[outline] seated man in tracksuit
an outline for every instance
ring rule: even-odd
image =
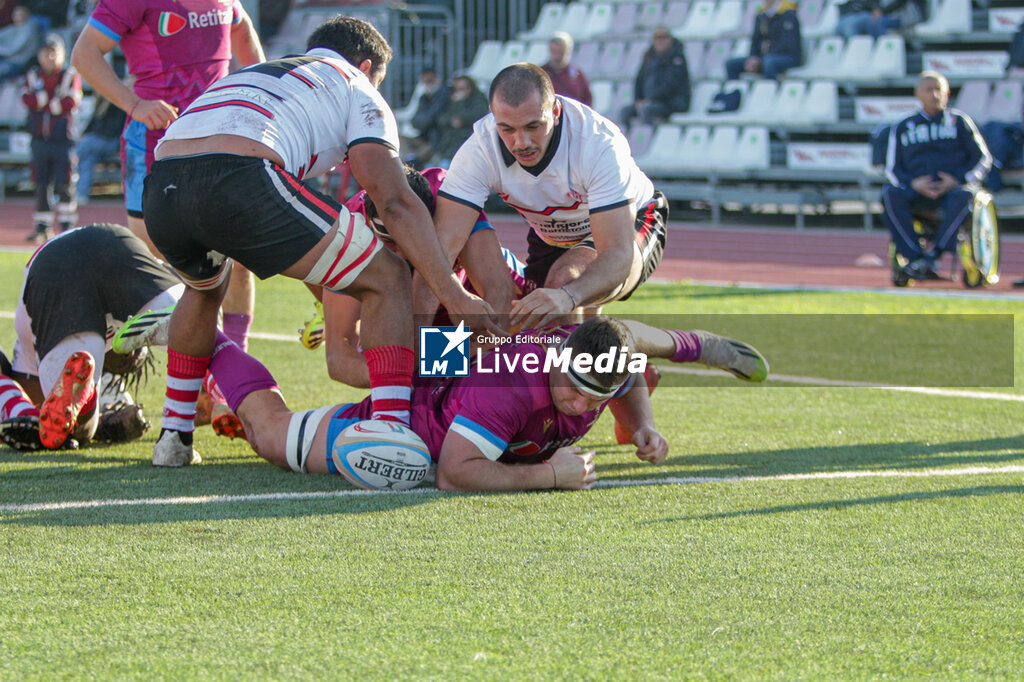
[[[971,213],[973,194],[964,185],[981,183],[991,167],[992,157],[975,123],[964,112],[948,108],[949,86],[945,77],[935,71],[924,71],[914,91],[922,109],[896,123],[890,130],[885,171],[889,182],[882,190],[883,218],[898,252],[909,261],[905,269],[910,277],[918,279],[937,277],[936,263],[943,252],[956,249],[958,230]],[[914,209],[940,209],[941,223],[932,250],[925,252],[913,227]]]

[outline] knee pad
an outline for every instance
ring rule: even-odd
[[[286,439],[286,459],[290,468],[297,473],[306,473],[306,463],[312,447],[313,440],[319,424],[326,415],[334,410],[336,406],[328,406],[316,409],[293,413],[289,423]]]
[[[324,287],[333,291],[342,291],[352,284],[382,247],[382,243],[367,224],[363,216],[346,210],[341,213],[337,229],[327,248],[304,279],[306,283]]]

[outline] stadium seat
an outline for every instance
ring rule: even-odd
[[[731,55],[733,44],[732,40],[724,39],[726,40],[717,40],[710,42],[704,55],[703,70],[703,78],[724,80],[726,76],[725,63]]]
[[[711,36],[716,37],[738,34],[740,28],[743,21],[746,5],[756,3],[749,3],[742,0],[721,0],[717,7],[713,21]]]
[[[714,97],[721,90],[721,83],[717,81],[699,81],[692,88],[690,108],[688,112],[672,114],[670,118],[672,122],[684,123],[695,121],[702,121],[709,117],[707,110]]]
[[[582,31],[581,39],[586,39],[602,35],[609,33],[613,29],[614,9],[610,3],[605,2],[592,4],[589,12],[587,16],[587,22]]]
[[[815,123],[837,123],[839,119],[838,106],[838,88],[836,82],[823,80],[811,82],[808,88],[804,110],[809,120]]]
[[[1000,121],[1020,121],[1022,108],[1024,104],[1024,95],[1021,81],[1015,80],[1005,80],[995,84],[992,89],[988,108],[989,120]]]
[[[562,18],[565,12],[565,5],[560,3],[547,3],[541,9],[536,21],[531,29],[520,33],[518,39],[525,41],[546,40],[550,38],[553,33],[560,28]]]
[[[691,84],[706,77],[706,68],[705,59],[706,43],[702,41],[688,41],[683,44]]]
[[[751,37],[743,37],[732,41],[730,52],[730,57],[745,57],[749,56],[751,47]]]
[[[975,80],[970,80],[963,83],[955,100],[955,107],[967,114],[979,125],[991,120],[990,115],[991,85],[989,81]]]
[[[650,47],[649,41],[645,40],[636,40],[629,44],[621,69],[616,77],[623,78],[634,79],[638,72],[642,63],[644,55]]]
[[[699,125],[691,125],[686,128],[681,138],[681,144],[671,156],[672,162],[669,168],[690,168],[704,165],[701,160],[708,158],[708,147],[710,140],[710,130],[707,126]]]
[[[839,16],[838,2],[835,0],[825,0],[821,15],[815,24],[808,26],[805,31],[802,27],[801,34],[803,38],[821,38],[834,35],[838,26]],[[813,0],[819,2],[824,0]]]
[[[587,41],[576,44],[572,59],[573,63],[586,75],[593,74],[597,75],[600,52],[602,44],[597,41]]]
[[[641,157],[650,147],[654,130],[653,126],[647,124],[637,123],[632,126],[627,135],[632,155],[635,159]]]
[[[614,119],[618,112],[613,112],[614,100],[614,86],[610,81],[604,80],[590,81],[590,88],[592,96],[592,102],[591,106],[594,110],[603,115]]]
[[[722,33],[720,37],[747,37],[753,34],[757,14],[761,8],[759,4],[755,2],[745,2],[739,25],[733,30]]]
[[[619,82],[615,89],[612,111],[613,115],[609,117],[618,122],[620,113],[624,107],[632,103],[634,99],[634,82],[631,80],[624,80]]]
[[[767,170],[770,165],[770,140],[768,128],[764,126],[747,126],[742,132],[736,146],[734,158],[738,168],[745,170]]]
[[[915,36],[931,37],[970,32],[972,28],[972,17],[971,0],[939,0],[937,8],[933,5],[931,16],[927,21],[917,24],[914,28]]]
[[[691,3],[687,0],[668,2],[662,15],[661,20],[661,24],[671,29],[683,26],[691,8]]]
[[[403,108],[392,109],[400,128],[403,128],[405,124],[409,123],[415,114],[416,109],[420,98],[425,90],[425,85],[418,81],[406,104]],[[402,134],[407,134],[404,130]],[[418,135],[418,131],[414,134]]]
[[[636,24],[637,29],[644,31],[649,31],[662,24],[663,10],[663,5],[659,2],[643,2],[640,6]]]
[[[825,7],[829,0],[802,0],[798,5],[797,13],[801,28],[801,35],[806,38],[807,34],[806,31],[819,23],[823,15]]]
[[[520,41],[508,41],[504,43],[499,63],[499,67],[495,73],[505,67],[511,64],[523,61],[526,53],[526,46],[524,42]]]
[[[569,33],[577,41],[586,38],[585,30],[590,7],[587,3],[574,2],[567,5],[564,13],[561,19],[558,29]]]
[[[769,117],[763,123],[784,125],[791,122],[802,120],[807,86],[806,81],[790,79],[782,81],[779,85],[775,105]]]
[[[672,29],[673,35],[682,40],[710,38],[715,37],[714,28],[715,4],[714,0],[697,0],[690,8],[685,20],[681,26]]]
[[[739,128],[733,125],[716,125],[713,129],[706,150],[706,155],[701,157],[694,157],[688,165],[698,167],[705,166],[712,169],[737,169],[736,150],[739,138]]]
[[[671,171],[677,164],[682,151],[682,129],[679,125],[667,124],[661,124],[655,129],[647,150],[635,159],[641,169],[650,174],[656,175]]]
[[[906,74],[906,57],[905,42],[902,35],[894,34],[888,34],[879,37],[875,41],[871,56],[871,60],[869,69],[872,79],[897,78],[904,78]]]
[[[465,73],[481,83],[488,83],[497,73],[503,65],[501,61],[503,46],[502,41],[486,40],[480,43],[472,62]]]
[[[639,16],[639,7],[636,3],[628,2],[617,3],[614,7],[614,15],[611,26],[605,33],[621,36],[634,33],[637,28],[637,23]]]
[[[550,56],[549,45],[549,41],[535,41],[527,43],[523,61],[540,66],[542,66],[548,61]]]
[[[589,73],[585,72],[588,77],[601,78],[615,78],[620,77],[622,66],[624,60],[627,47],[625,42],[620,40],[613,40],[604,43],[596,63],[593,75]]]
[[[755,81],[743,99],[741,109],[737,112],[736,119],[743,122],[758,123],[772,119],[778,93],[778,81],[771,79],[760,79]]]
[[[835,68],[820,74],[826,77],[853,80],[870,80],[876,78],[870,68],[871,57],[875,39],[867,35],[856,35],[848,39],[845,44],[840,61]]]
[[[791,69],[787,71],[786,76],[792,78],[805,78],[810,79],[822,77],[829,77],[838,72],[844,53],[844,39],[838,36],[829,36],[818,41],[804,66]]]

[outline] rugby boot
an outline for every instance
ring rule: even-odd
[[[763,382],[767,377],[769,370],[769,364],[760,352],[753,347],[746,343],[701,330],[695,330],[694,333],[697,337],[701,345],[701,352],[699,360],[708,366],[718,368],[731,373],[741,379],[753,382]]]
[[[95,396],[95,387],[93,382],[95,362],[91,354],[85,351],[77,351],[70,356],[66,362],[60,378],[42,405],[40,417],[40,440],[44,447],[51,449],[58,449],[65,443],[76,426],[81,409]]]
[[[649,396],[653,393],[659,382],[662,374],[654,364],[648,364],[644,372],[644,376],[648,386]],[[614,431],[617,443],[622,444],[626,444],[631,443],[634,433],[621,424],[617,419],[614,424]]]
[[[167,345],[171,317],[175,306],[170,306],[163,309],[144,312],[132,317],[121,326],[112,339],[112,348],[116,353],[123,354],[130,353],[142,347],[155,345],[162,346]]]
[[[315,313],[312,320],[306,321],[304,326],[299,331],[301,343],[308,349],[312,350],[318,347],[323,343],[324,337],[325,320],[322,303],[319,301],[315,301]]]
[[[199,453],[195,451],[191,443],[185,443],[180,432],[164,429],[155,445],[152,461],[153,466],[170,467],[179,467],[201,463],[202,460]],[[192,434],[188,433],[188,440],[191,441]]]
[[[226,402],[218,401],[213,401],[211,411],[211,425],[214,431],[217,435],[231,438],[240,438],[247,440],[246,434],[243,426],[239,418],[230,408]]]
[[[0,421],[0,440],[13,449],[20,451],[35,451],[43,447],[40,437],[40,428],[39,417],[33,416],[17,416]]]

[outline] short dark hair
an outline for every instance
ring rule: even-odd
[[[581,353],[588,353],[593,357],[608,352],[613,346],[620,349],[627,348],[635,353],[635,342],[632,334],[627,326],[619,320],[603,315],[599,315],[587,319],[572,332],[565,342],[566,347],[570,349],[574,355]],[[612,371],[601,373],[592,370],[588,377],[606,390],[619,386],[628,378],[629,374],[625,367],[621,372],[615,371],[614,362]]]
[[[335,51],[357,68],[365,60],[370,60],[372,64],[371,74],[375,74],[392,60],[393,51],[387,41],[373,25],[365,21],[344,15],[338,15],[327,20],[312,32],[307,42],[307,51],[316,48],[325,48]]]
[[[554,101],[554,88],[549,76],[543,69],[538,66],[527,63],[516,63],[502,69],[491,82],[489,93],[489,102],[493,103],[496,96],[500,96],[503,101],[514,107],[520,105],[536,92],[541,94],[542,102],[545,107],[552,105]]]
[[[416,195],[425,204],[432,216],[435,208],[435,197],[426,178],[412,166],[405,164],[404,169],[406,178],[410,187]],[[373,224],[374,219],[379,217],[378,210],[368,192],[364,199],[364,211],[375,232],[383,236],[389,236],[387,228],[379,224]]]

